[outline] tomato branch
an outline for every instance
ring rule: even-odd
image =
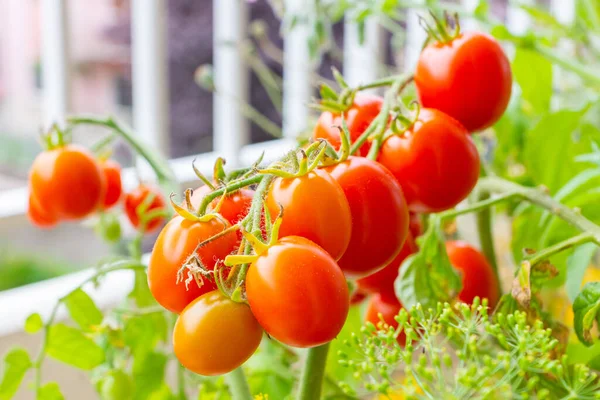
[[[327,357],[329,349],[329,343],[308,349],[307,356],[301,377],[299,391],[297,399],[300,400],[313,400],[321,398],[321,392]]]
[[[585,232],[555,244],[551,246],[533,254],[525,257],[525,261],[527,261],[533,266],[555,254],[559,253],[563,251],[577,246],[581,244],[588,243],[594,241],[594,237],[593,234]]]
[[[242,400],[253,400],[253,398],[242,367],[239,367],[234,370],[226,375],[226,380],[229,387],[231,391],[232,398]]]
[[[202,215],[205,213],[208,206],[213,200],[221,196],[226,193],[231,193],[235,191],[254,184],[259,183],[263,179],[264,175],[255,175],[248,178],[241,180],[232,182],[229,184],[209,193],[203,197],[202,201],[198,209],[198,215]]]

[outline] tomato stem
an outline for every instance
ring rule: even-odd
[[[547,259],[551,256],[558,253],[576,246],[594,241],[594,235],[591,233],[585,232],[555,244],[549,247],[525,257],[525,261],[529,262],[531,266],[533,266]]]
[[[300,400],[317,400],[321,398],[321,392],[325,369],[330,343],[326,343],[326,344],[308,349],[307,355],[301,377],[299,391],[297,399]]]
[[[258,183],[263,179],[264,175],[254,175],[246,179],[241,180],[232,182],[229,184],[209,193],[203,197],[202,201],[198,209],[197,215],[203,215],[206,211],[209,204],[216,198],[221,196],[225,193],[231,193],[248,186]]]
[[[225,377],[231,391],[232,398],[238,400],[253,400],[253,398],[243,370],[240,366],[234,370],[226,375]]]

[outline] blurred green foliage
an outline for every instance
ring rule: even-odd
[[[73,268],[67,264],[44,257],[40,255],[31,255],[7,249],[0,249],[0,291],[6,290],[59,276],[73,271]]]

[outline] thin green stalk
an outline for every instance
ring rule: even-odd
[[[585,232],[555,244],[551,246],[533,254],[525,258],[532,266],[542,261],[547,259],[553,255],[576,246],[594,241],[594,235],[590,233]]]
[[[573,72],[580,76],[582,78],[594,84],[600,85],[600,74],[595,70],[573,60],[572,57],[566,58],[554,49],[541,45],[533,45],[532,50],[536,51],[546,58],[550,61],[566,70]]]
[[[493,198],[489,198],[489,196],[484,200],[472,203],[468,206],[463,208],[457,209],[453,209],[439,213],[438,215],[442,220],[487,209],[491,206],[508,200],[518,195],[518,193],[514,192],[507,192]]]
[[[491,207],[481,209],[481,210],[475,214],[477,228],[481,249],[486,258],[492,267],[496,280],[498,292],[502,296],[502,288],[497,260],[492,233],[492,216]],[[484,202],[490,199],[490,194],[478,191],[476,193],[476,199]],[[515,193],[509,193],[508,199],[514,197]]]
[[[229,373],[225,376],[226,380],[231,392],[233,399],[238,400],[253,400],[251,392],[244,373],[241,367],[238,368]]]
[[[258,183],[263,179],[264,175],[255,175],[248,178],[239,181],[235,181],[227,185],[209,193],[204,197],[198,209],[198,215],[202,215],[205,213],[208,206],[212,201],[218,197],[222,196],[225,192],[230,193],[245,187]]]
[[[304,366],[301,377],[299,391],[297,399],[300,400],[319,400],[321,397],[321,393],[327,357],[330,344],[326,342],[326,344],[308,349],[307,357]]]
[[[598,14],[598,10],[593,1],[591,0],[584,0],[582,1],[584,8],[585,6],[587,16],[588,16],[592,25],[594,31],[599,32],[600,32],[600,17]]]
[[[408,84],[414,79],[413,75],[408,76],[404,74],[400,75],[394,75],[384,78],[373,81],[369,83],[360,85],[355,88],[355,90],[360,91],[368,89],[381,87],[390,86],[394,84],[398,80],[404,78]]]

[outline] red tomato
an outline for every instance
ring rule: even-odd
[[[282,224],[280,230],[280,236],[302,236],[314,242],[325,249],[336,260],[340,259],[348,247],[350,241],[352,226],[352,222],[349,205],[342,189],[326,171],[315,170],[303,176],[292,178],[275,178],[266,196],[266,203],[273,221],[280,214],[280,204],[283,209]]]
[[[358,287],[364,291],[372,293],[384,292],[389,293],[393,293],[394,289],[394,282],[398,275],[401,264],[408,256],[416,252],[418,249],[411,235],[409,234],[406,239],[401,251],[392,262],[382,269],[364,278],[357,280]]]
[[[122,194],[121,167],[116,161],[111,160],[107,160],[101,164],[104,175],[107,183],[107,187],[103,203],[103,208],[107,209],[115,205],[120,199]]]
[[[30,171],[29,180],[30,192],[47,211],[59,219],[74,220],[83,218],[100,208],[106,189],[106,182],[100,166],[92,154],[85,148],[75,145],[66,145],[39,154],[34,161]]]
[[[251,205],[254,194],[254,191],[249,189],[241,189],[226,196],[219,211],[222,216],[233,225],[237,223],[246,216]],[[191,200],[192,206],[197,209],[199,206],[204,196],[212,191],[207,185],[200,187],[194,191]],[[219,197],[210,203],[213,207],[217,205],[220,199]]]
[[[421,109],[418,121],[402,135],[391,136],[383,143],[378,160],[391,171],[400,183],[411,211],[422,213],[438,212],[452,208],[467,197],[476,184],[479,174],[479,156],[476,147],[463,126],[458,122],[442,112],[431,109]]]
[[[247,298],[253,313],[267,333],[282,343],[296,347],[312,347],[324,344],[335,338],[342,328],[346,319],[349,307],[349,295],[347,283],[341,270],[332,257],[324,250],[306,238],[295,236],[289,236],[282,238],[261,255],[249,268],[246,278],[246,290]]]
[[[152,195],[152,200],[150,204],[146,209],[145,214],[149,213],[156,210],[166,209],[166,204],[161,191],[157,187],[141,184],[136,188],[125,196],[125,211],[131,224],[136,228],[140,228],[141,226],[140,216],[138,214],[138,207],[144,204],[146,198]],[[165,219],[163,216],[157,216],[148,221],[145,227],[145,232],[152,232],[159,228]]]
[[[441,110],[459,121],[471,132],[482,130],[493,125],[502,115],[506,109],[511,96],[512,78],[509,60],[498,42],[492,36],[479,32],[463,33],[448,43],[433,43],[427,46],[420,55],[415,73],[415,82],[422,106]]]
[[[30,194],[29,199],[28,210],[27,214],[30,222],[38,227],[43,228],[48,228],[56,225],[58,221],[56,217],[48,212],[39,202],[34,196]]]
[[[396,329],[399,325],[395,318],[402,308],[402,305],[394,295],[383,295],[378,293],[372,296],[369,301],[364,321],[373,323],[378,328],[382,328],[381,321],[379,314],[382,316],[384,323]],[[404,332],[401,332],[397,339],[397,340],[400,345],[404,345],[406,338]]]
[[[416,238],[420,236],[423,232],[423,225],[421,220],[422,216],[418,213],[410,212],[409,215],[409,230],[413,237],[414,238]]]
[[[183,366],[199,375],[212,376],[227,373],[242,365],[255,352],[259,345],[262,337],[262,329],[246,304],[234,302],[218,291],[211,291],[196,299],[185,308],[179,316],[173,330],[173,339],[174,353]]]
[[[383,98],[379,96],[362,93],[358,93],[355,97],[352,105],[344,114],[350,135],[351,142],[354,142],[366,129],[377,116],[382,108],[383,102]],[[324,111],[320,116],[312,136],[316,140],[321,139],[326,139],[336,150],[340,148],[341,144],[340,130],[336,127],[342,127],[342,115],[328,111]],[[369,143],[365,143],[359,150],[360,156],[366,156],[370,147]]]
[[[193,280],[187,289],[184,282],[177,284],[177,273],[196,248],[198,244],[230,227],[228,223],[217,218],[205,222],[189,221],[180,216],[176,216],[163,228],[158,237],[151,254],[148,269],[148,280],[150,289],[157,302],[167,309],[175,313],[179,313],[192,301],[201,295],[215,289],[215,284],[207,278],[203,279],[204,285],[200,288]],[[216,263],[224,258],[235,250],[237,241],[235,233],[231,232],[198,249],[196,253],[204,266],[208,270],[213,270]]]
[[[465,242],[461,241],[451,241],[446,243],[446,248],[451,264],[462,273],[462,278],[463,288],[458,297],[463,302],[471,304],[476,296],[488,299],[490,308],[495,307],[499,298],[499,287],[493,269],[483,254]]]
[[[346,161],[327,169],[331,175],[341,187],[349,203],[352,218],[351,239],[347,249],[338,263],[346,275],[360,277],[371,274],[387,265],[397,256],[407,236],[409,215],[402,189],[394,177],[387,169],[377,162],[361,157],[349,157]],[[320,208],[323,201],[323,196],[318,196],[313,199]]]

